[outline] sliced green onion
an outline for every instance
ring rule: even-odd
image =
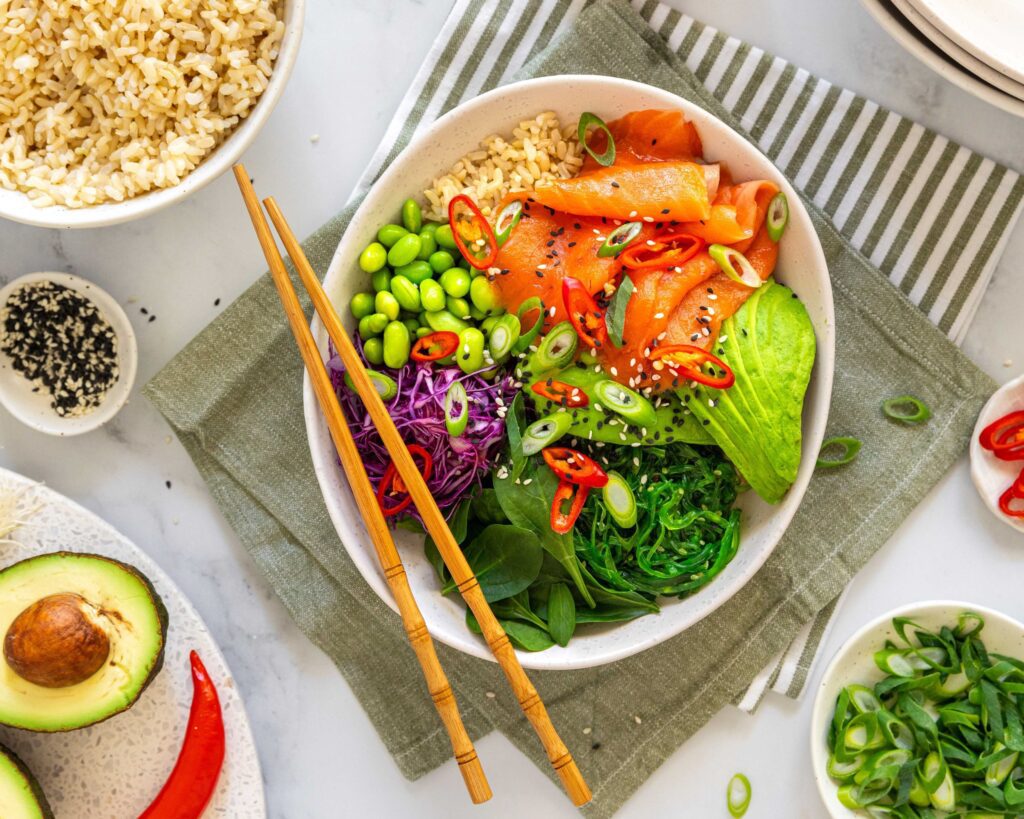
[[[862,445],[861,441],[852,437],[834,437],[823,442],[817,461],[818,468],[832,468],[848,464],[857,458]],[[842,449],[836,457],[826,457],[826,451],[836,449]]]
[[[843,736],[843,743],[846,749],[856,752],[878,748],[885,742],[885,738],[879,728],[877,716],[872,712],[856,715],[847,724]]]
[[[597,399],[604,407],[616,413],[632,423],[642,427],[653,427],[657,422],[657,413],[649,400],[637,392],[609,379],[603,379],[595,384],[593,388]]]
[[[497,244],[500,247],[507,241],[514,229],[520,221],[523,211],[523,204],[521,200],[514,200],[505,205],[499,212],[494,223],[494,232]]]
[[[957,696],[965,691],[971,686],[971,682],[965,673],[961,671],[949,675],[944,679],[934,685],[931,690],[936,697],[941,698],[949,698]]]
[[[637,509],[635,496],[628,483],[618,472],[612,470],[607,472],[608,482],[602,489],[602,499],[609,514],[620,528],[629,528],[635,526],[637,519]]]
[[[1017,751],[1011,751],[1005,748],[1002,743],[996,742],[992,751],[997,753],[1006,750],[1006,756],[990,764],[986,769],[985,778],[986,784],[990,786],[997,787],[1003,784],[1013,770],[1017,762],[1019,754]]]
[[[465,431],[468,424],[468,395],[461,381],[454,381],[448,389],[444,400],[445,423],[448,433],[453,437],[458,437]]]
[[[916,670],[926,670],[933,669],[945,666],[949,659],[948,653],[945,649],[936,646],[934,647],[924,647],[904,652],[905,656],[912,667]]]
[[[777,243],[781,238],[788,224],[789,216],[788,200],[785,194],[780,191],[771,200],[768,207],[766,217],[766,230],[770,240]]]
[[[885,649],[874,653],[874,662],[879,669],[886,673],[901,677],[910,677],[914,676],[915,670],[914,666],[908,661],[903,651],[891,649]]]
[[[496,319],[493,323],[488,338],[488,347],[492,360],[499,364],[506,360],[511,354],[520,337],[521,325],[518,317],[513,314],[504,314]]]
[[[922,401],[911,395],[906,395],[889,399],[883,402],[882,407],[883,412],[888,418],[906,424],[915,425],[925,423],[930,419],[932,414],[930,410]]]
[[[616,152],[614,139],[607,126],[601,118],[590,112],[583,112],[580,117],[577,132],[579,143],[598,164],[606,167],[611,165],[615,162]],[[592,124],[599,130],[603,130],[607,137],[607,146],[603,154],[598,155],[590,148],[587,141],[588,129]]]
[[[897,749],[908,750],[914,748],[915,740],[912,730],[901,720],[886,709],[881,709],[877,712],[879,725],[887,741]]]
[[[866,713],[880,710],[882,707],[882,703],[871,689],[865,686],[857,684],[853,684],[846,687],[849,699],[849,701],[859,713]]]
[[[845,782],[851,779],[864,765],[867,759],[867,754],[862,753],[854,756],[847,760],[840,760],[834,755],[830,755],[827,765],[827,769],[830,776],[840,782]]]
[[[744,254],[730,247],[719,244],[713,244],[708,249],[709,254],[723,272],[732,280],[753,289],[759,288],[764,282]]]
[[[596,253],[600,257],[610,257],[618,255],[636,239],[642,231],[643,222],[626,222],[612,230]]]
[[[578,336],[572,324],[568,321],[563,321],[554,326],[540,342],[531,362],[534,366],[537,372],[544,372],[554,369],[561,369],[569,365],[572,361],[578,345]]]
[[[963,639],[975,635],[983,629],[985,621],[979,614],[969,611],[967,612],[962,612],[958,617],[957,625],[955,633],[958,638]]]
[[[727,787],[727,804],[730,815],[737,818],[744,816],[748,809],[752,795],[751,785],[748,778],[743,773],[736,773],[730,780]]]
[[[366,372],[371,382],[383,400],[387,401],[394,397],[397,393],[398,388],[396,383],[389,375],[368,368]],[[345,384],[352,390],[355,391],[355,385],[347,371],[344,377]]]
[[[951,811],[955,808],[956,796],[951,774],[946,763],[939,754],[933,751],[925,759],[921,767],[921,772],[924,788],[928,792],[932,806],[939,810]]]
[[[513,345],[512,350],[513,354],[518,354],[528,349],[543,327],[545,316],[545,309],[543,301],[538,297],[531,297],[522,302],[518,309],[516,314],[522,326],[520,337]],[[536,321],[526,330],[524,323],[525,317],[535,310],[537,314]]]
[[[546,447],[551,445],[567,433],[572,425],[571,413],[566,411],[559,411],[538,420],[527,426],[523,432],[521,442],[523,454],[529,456],[536,454]]]
[[[1024,773],[1019,767],[1014,769],[1010,776],[1006,780],[1004,786],[1004,793],[1006,801],[1009,806],[1014,807],[1024,804],[1024,788],[1017,786]]]

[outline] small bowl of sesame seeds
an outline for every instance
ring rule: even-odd
[[[137,344],[130,322],[119,304],[97,285],[68,273],[45,272],[23,275],[0,288],[0,404],[22,423],[43,433],[69,437],[94,430],[110,420],[127,401],[137,370]]]

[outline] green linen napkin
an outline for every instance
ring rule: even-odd
[[[828,260],[834,288],[838,344],[830,433],[853,435],[866,442],[860,458],[846,468],[816,475],[786,536],[755,578],[712,616],[655,649],[599,669],[531,674],[595,793],[587,815],[609,817],[663,760],[744,688],[843,588],[964,450],[977,411],[994,387],[912,303],[843,239],[814,205],[810,208]],[[331,526],[311,468],[301,410],[301,364],[270,281],[264,276],[147,385],[146,393],[166,417],[206,479],[217,502],[304,632],[334,660],[365,708],[404,774],[416,778],[447,760],[451,752],[397,618],[360,578]],[[728,122],[737,123],[643,18],[622,2],[600,0],[563,27],[565,32],[531,62],[523,74],[604,73],[642,80],[694,100]],[[438,646],[472,736],[499,729],[550,775],[548,762],[496,666]],[[881,399],[909,391],[933,408],[934,419],[922,429],[895,426],[878,412]],[[355,204],[308,239],[304,249],[322,275]],[[472,20],[469,3],[461,3],[459,23]]]

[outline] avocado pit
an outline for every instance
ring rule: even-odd
[[[40,599],[21,612],[11,624],[4,641],[4,657],[10,668],[21,678],[36,685],[48,688],[64,688],[82,683],[98,672],[110,655],[110,639],[96,621],[96,610],[82,596],[72,593],[58,593]]]

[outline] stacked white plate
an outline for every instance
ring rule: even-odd
[[[1019,46],[1024,34],[1024,4],[1018,0],[861,0],[880,25],[905,48],[942,76],[975,96],[1012,113],[1024,116],[1024,50]]]

